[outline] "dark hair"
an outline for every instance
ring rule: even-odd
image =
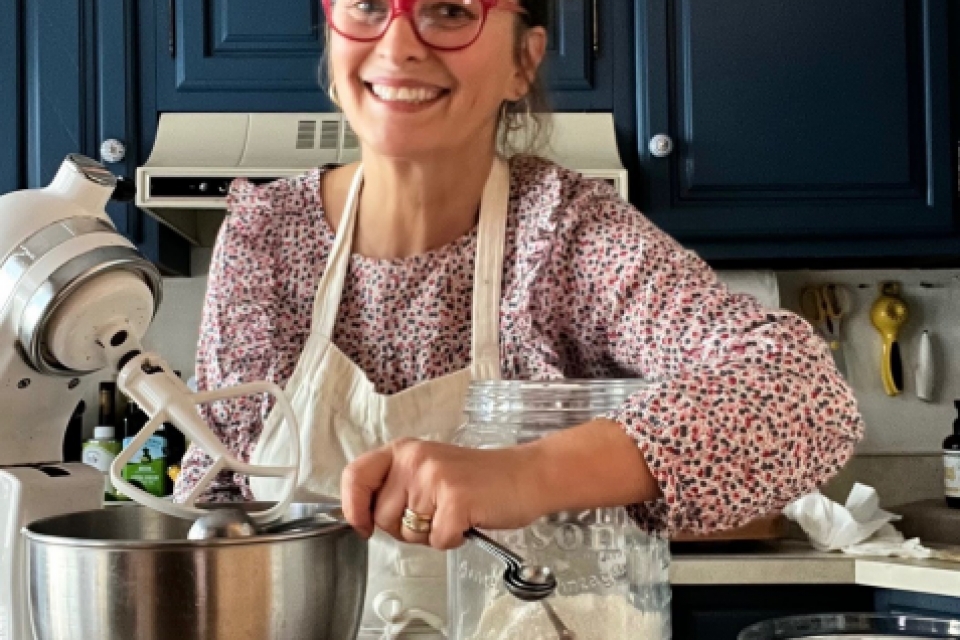
[[[527,11],[524,16],[524,20],[530,27],[537,26],[544,27],[548,26],[548,19],[550,14],[550,10],[555,0],[521,0],[520,5]]]
[[[501,116],[500,130],[501,134],[499,143],[502,151],[510,155],[517,153],[534,154],[543,149],[549,138],[551,126],[551,110],[541,66],[530,79],[528,92],[525,97],[515,103],[505,103]],[[521,68],[526,68],[529,61],[525,59],[524,39],[528,29],[536,27],[547,27],[551,4],[556,0],[521,0],[520,5],[527,11],[518,19],[514,52],[516,64]]]

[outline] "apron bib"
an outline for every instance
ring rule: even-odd
[[[362,454],[402,437],[448,442],[462,423],[464,402],[472,379],[499,379],[499,313],[505,230],[509,199],[510,168],[505,160],[496,157],[484,189],[479,220],[472,316],[472,366],[391,395],[378,394],[368,377],[333,342],[332,338],[351,255],[362,179],[362,166],[356,171],[328,262],[318,287],[310,335],[285,391],[300,422],[301,457],[294,502],[314,502],[340,495],[340,478],[347,464]],[[447,587],[446,554],[426,547],[399,543],[379,530],[370,541],[368,578],[362,630],[382,632],[384,638],[392,638],[416,619],[439,629],[446,616]],[[268,416],[251,461],[259,465],[293,464],[278,427],[283,415],[274,409]],[[274,501],[280,497],[283,480],[251,477],[250,486],[257,500]]]

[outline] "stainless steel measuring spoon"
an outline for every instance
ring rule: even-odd
[[[218,508],[197,519],[188,531],[188,539],[195,541],[229,538],[240,538],[258,535],[272,535],[305,531],[318,531],[327,527],[340,525],[341,521],[337,519],[335,513],[330,514],[321,512],[284,521],[274,522],[259,527],[242,508]]]
[[[554,593],[557,587],[556,577],[548,567],[530,564],[507,548],[476,529],[471,528],[465,533],[465,537],[472,540],[482,548],[502,561],[506,567],[503,577],[504,585],[511,594],[521,600],[531,602],[540,602],[558,635],[560,640],[576,640],[576,636],[562,621],[553,608],[545,599]]]

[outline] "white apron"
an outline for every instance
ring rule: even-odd
[[[363,167],[357,169],[326,268],[318,286],[310,336],[285,391],[300,422],[301,456],[295,501],[308,502],[340,496],[340,479],[345,466],[360,455],[402,437],[449,442],[462,422],[464,402],[472,379],[499,379],[499,314],[505,229],[509,200],[509,168],[506,161],[496,157],[484,189],[479,220],[472,317],[472,366],[391,395],[380,395],[362,370],[346,357],[332,339],[352,250]],[[363,627],[364,632],[383,630],[383,637],[392,638],[416,619],[438,628],[446,617],[446,554],[428,548],[398,543],[379,530],[370,542],[369,569]],[[278,428],[282,415],[274,410],[268,417],[251,461],[259,465],[293,464]],[[258,500],[277,500],[282,481],[264,478],[250,478],[251,489]]]

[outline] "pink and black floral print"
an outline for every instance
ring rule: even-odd
[[[763,308],[752,296],[731,293],[702,260],[665,235],[603,182],[590,180],[540,158],[521,156],[511,160],[511,189],[500,314],[502,376],[517,379],[641,377],[661,381],[639,392],[609,417],[620,422],[642,450],[664,496],[658,502],[631,507],[632,514],[649,530],[704,533],[735,526],[778,509],[824,482],[850,457],[864,427],[850,390],[835,368],[829,350],[806,323],[791,312]],[[315,292],[334,239],[320,200],[321,168],[263,186],[235,181],[228,197],[230,213],[220,232],[212,262],[197,359],[197,380],[202,390],[264,379],[284,385],[292,374],[309,331]],[[469,365],[473,274],[477,238],[475,231],[435,251],[402,260],[376,260],[353,254],[334,335],[335,344],[365,371],[381,393],[390,394]],[[219,402],[203,409],[204,417],[230,450],[248,460],[272,403],[262,398]],[[186,497],[210,462],[203,453],[192,447],[185,457],[175,496]],[[221,473],[207,494],[213,500],[251,499],[244,477]]]

